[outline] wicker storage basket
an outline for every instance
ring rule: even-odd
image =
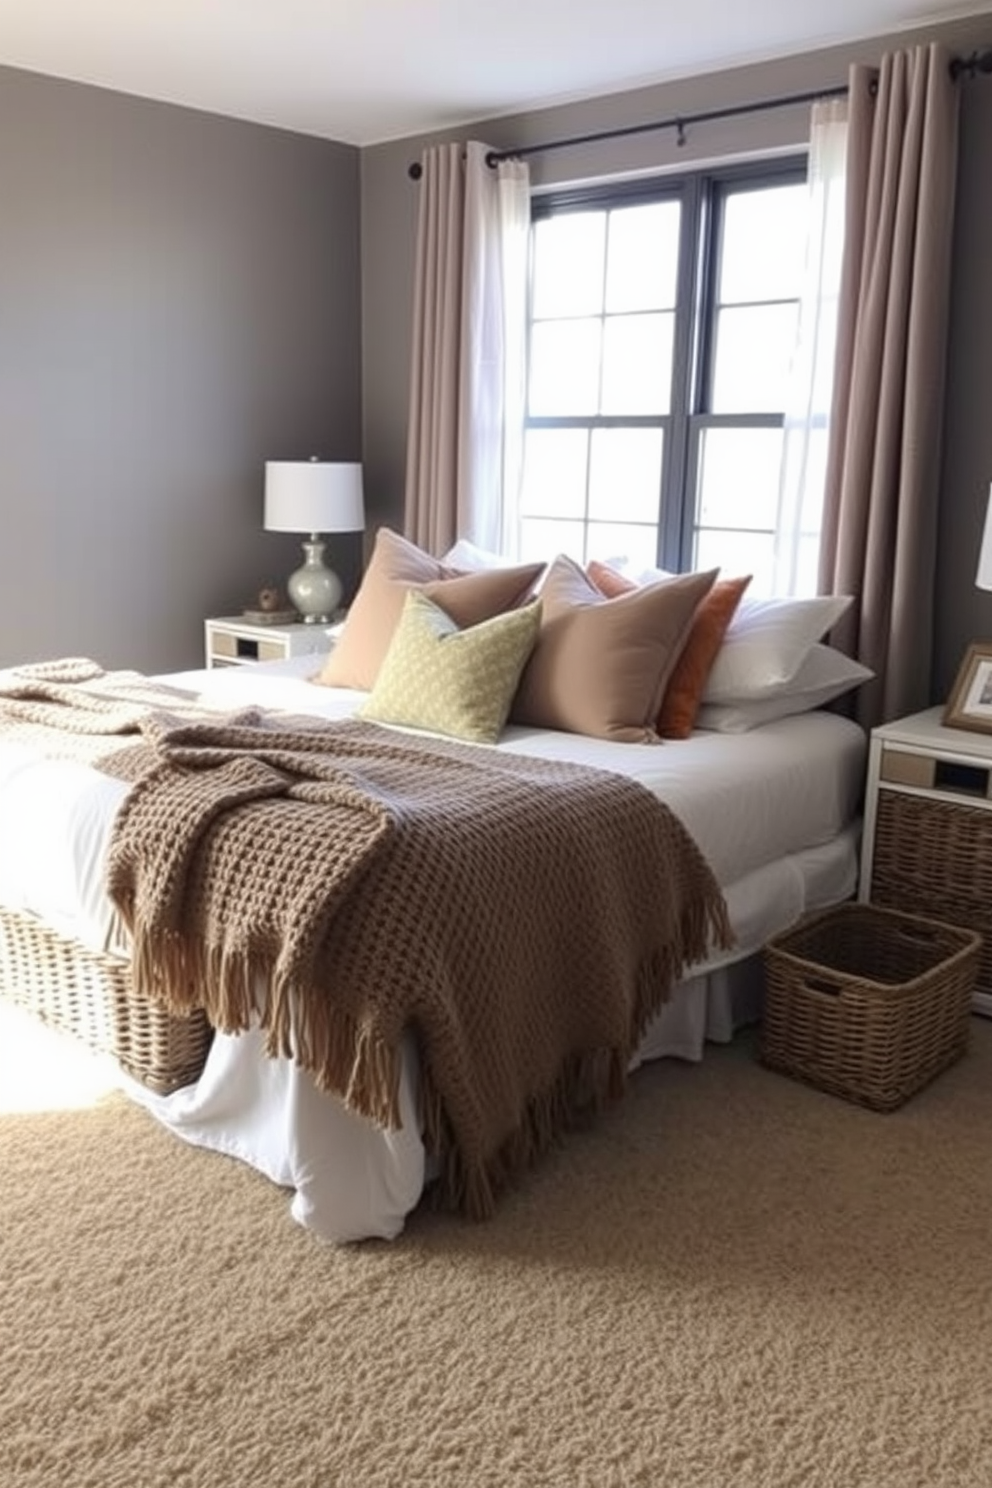
[[[920,914],[978,931],[984,937],[975,989],[992,995],[992,812],[961,804],[881,789],[878,798],[870,893],[870,901],[886,907]]]
[[[33,917],[4,909],[0,911],[0,993],[61,1030],[76,1035],[98,1052],[112,1055],[128,1074],[156,1093],[166,1094],[196,1080],[203,1069],[213,1032],[203,1013],[181,1019],[134,995],[126,962],[112,956],[95,953],[45,927]]]
[[[771,940],[765,948],[766,989],[759,1052],[766,1065],[838,1095],[880,1111],[893,1110],[965,1052],[967,1046],[971,1001],[981,944],[978,933],[869,904],[846,904],[814,917]]]

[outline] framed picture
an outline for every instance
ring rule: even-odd
[[[943,714],[942,721],[944,725],[969,730],[992,733],[992,641],[971,643],[960,666]]]

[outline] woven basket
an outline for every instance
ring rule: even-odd
[[[99,1053],[112,1055],[128,1074],[156,1093],[165,1094],[195,1081],[203,1069],[213,1032],[203,1013],[179,1018],[133,994],[127,963],[115,957],[95,953],[62,936],[27,915],[0,908],[0,993],[60,1030],[77,1036]]]
[[[992,811],[883,789],[878,794],[870,893],[872,903],[911,913],[917,913],[977,931],[984,937],[975,989],[992,995]]]
[[[766,988],[759,1051],[764,1064],[830,1092],[880,1111],[894,1110],[966,1051],[971,1004],[981,945],[978,933],[869,904],[846,904],[814,917],[771,940],[764,950]]]

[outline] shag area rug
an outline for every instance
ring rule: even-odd
[[[0,1482],[7,1488],[419,1488],[628,1488],[987,1488],[992,1482],[992,1024],[974,1018],[970,1054],[895,1114],[873,1114],[762,1069],[747,1037],[691,1066],[665,1061],[637,1072],[625,1102],[549,1156],[485,1225],[418,1213],[400,1241],[332,1249],[292,1223],[286,1194],[234,1160],[186,1147],[113,1089],[99,1061],[0,1005]],[[55,1077],[47,1095],[31,1064],[36,1060]]]

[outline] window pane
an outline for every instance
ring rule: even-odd
[[[701,430],[695,525],[704,527],[743,528],[774,530],[777,519],[783,434],[780,429],[710,429]]]
[[[663,431],[659,429],[610,429],[593,429],[591,437],[589,495],[589,515],[591,520],[658,524],[663,443]]]
[[[529,411],[532,416],[577,415],[594,414],[599,408],[601,324],[599,320],[536,323],[532,328],[529,397]]]
[[[818,591],[820,544],[820,535],[818,531],[815,536],[803,536],[797,546],[795,593],[799,595],[815,595]]]
[[[681,207],[677,200],[629,207],[612,211],[609,216],[606,296],[606,311],[613,312],[640,309],[669,309],[675,306]]]
[[[658,525],[643,525],[589,522],[585,561],[595,558],[602,562],[621,561],[629,565],[634,574],[657,566]]]
[[[603,211],[565,213],[541,220],[534,227],[533,286],[533,316],[538,319],[560,316],[581,316],[600,313],[603,307],[604,265],[607,213]]]
[[[805,250],[807,189],[805,182],[791,185],[732,193],[726,198],[718,299],[721,304],[798,298],[801,292]]]
[[[801,427],[785,430],[783,434],[783,483],[786,490],[802,492],[802,508],[799,514],[799,528],[808,532],[819,532],[822,520],[822,505],[825,482],[828,439],[826,427],[807,431]]]
[[[796,336],[798,305],[785,305],[721,310],[717,312],[712,413],[782,412],[786,408],[789,367]]]
[[[584,526],[581,522],[549,521],[527,518],[520,523],[520,557],[523,562],[550,562],[558,553],[565,553],[580,564],[584,562]]]
[[[523,479],[520,508],[523,517],[584,518],[586,498],[588,433],[585,429],[529,429],[525,435]]]
[[[796,173],[787,181],[776,166],[744,177],[704,171],[660,180],[652,200],[642,182],[636,199],[621,188],[611,201],[598,188],[581,203],[571,191],[542,204],[532,237],[528,366],[528,413],[521,501],[513,516],[525,556],[547,560],[563,550],[579,561],[625,559],[635,572],[689,558],[679,536],[689,526],[693,565],[754,574],[751,593],[771,593],[789,566],[788,584],[802,592],[814,591],[830,389],[830,333],[825,331],[812,407],[817,433],[792,426],[811,411],[810,397],[793,390],[811,354],[797,342],[804,282],[809,189]],[[789,552],[778,549],[778,522],[789,528]],[[717,235],[707,234],[705,214],[715,202]],[[701,390],[693,374],[698,356],[707,375]],[[684,259],[698,243],[698,262]]]
[[[772,589],[774,539],[771,534],[742,533],[706,529],[696,533],[693,568],[707,570],[718,566],[725,575],[752,574],[752,579],[747,591],[750,597],[770,597]]]
[[[612,415],[661,414],[669,412],[670,404],[674,316],[667,314],[630,315],[606,319],[604,327],[603,358],[602,413]]]

